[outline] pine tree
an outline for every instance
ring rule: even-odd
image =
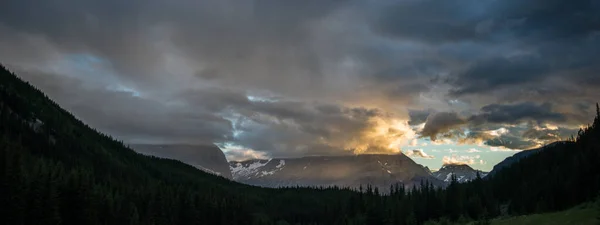
[[[596,109],[597,115],[596,113],[596,118],[599,118],[600,116],[600,107],[599,103],[596,103]]]
[[[596,128],[600,128],[600,107],[598,103],[596,103],[596,117],[594,119],[594,123],[593,121],[592,127]]]

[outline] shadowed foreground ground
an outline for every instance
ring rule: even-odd
[[[521,216],[511,218],[494,220],[492,221],[492,225],[542,225],[540,224],[549,225],[594,225],[599,223],[596,219],[597,209],[590,207],[585,207],[577,207],[573,209],[568,210],[559,212],[542,214],[537,214]]]

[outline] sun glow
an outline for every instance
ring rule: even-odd
[[[401,146],[410,144],[416,137],[416,133],[410,127],[407,121],[403,121],[396,119],[374,118],[369,121],[373,128],[365,131],[361,134],[361,137],[350,142],[346,147],[348,149],[353,149],[355,154],[378,153],[401,153]]]

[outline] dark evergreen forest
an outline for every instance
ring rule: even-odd
[[[52,101],[43,93],[0,66],[0,198],[2,223],[10,225],[49,224],[80,225],[85,224],[171,225],[182,224],[249,225],[320,224],[324,225],[351,224],[383,225],[394,224],[422,224],[428,221],[475,221],[480,224],[486,224],[490,218],[506,215],[518,215],[563,210],[595,199],[600,189],[600,114],[597,114],[592,124],[581,130],[572,141],[551,147],[522,160],[490,177],[480,178],[468,183],[457,183],[455,177],[449,186],[443,189],[427,183],[410,190],[398,185],[393,187],[391,193],[382,193],[370,187],[357,191],[340,188],[286,188],[274,189],[254,187],[237,183],[201,171],[180,162],[137,154],[121,142],[86,125]]]

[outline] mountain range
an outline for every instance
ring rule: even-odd
[[[440,181],[434,178],[428,170],[403,154],[385,155],[366,155],[340,156],[316,156],[296,158],[261,160],[252,160],[229,163],[234,180],[248,184],[266,187],[309,186],[332,186],[349,187],[355,189],[369,185],[376,187],[382,190],[388,190],[392,185],[401,184],[411,187],[426,181],[437,186],[444,185]]]
[[[314,156],[294,158],[253,159],[242,161],[234,161],[228,162],[224,154],[216,145],[190,145],[174,144],[168,145],[134,144],[130,146],[137,152],[158,157],[176,159],[193,166],[201,170],[246,184],[264,187],[288,187],[292,186],[313,187],[327,187],[336,186],[356,189],[370,185],[381,190],[389,190],[390,186],[397,184],[402,184],[408,187],[413,187],[423,182],[428,182],[436,186],[442,187],[451,182],[452,176],[456,176],[458,182],[468,182],[476,179],[478,173],[483,179],[489,173],[477,170],[465,164],[445,164],[438,170],[432,173],[428,168],[418,164],[404,154],[378,155],[328,156]],[[506,159],[494,167],[492,174],[527,156],[564,142],[558,142],[545,147],[520,152]]]
[[[341,156],[313,156],[297,158],[254,159],[242,161],[234,161],[228,162],[224,154],[216,145],[196,145],[168,144],[161,145],[145,144],[131,144],[132,149],[140,153],[153,156],[178,160],[204,171],[246,184],[264,187],[291,187],[295,186],[310,187],[347,187],[355,189],[369,185],[383,191],[388,190],[392,185],[401,184],[407,187],[419,186],[422,182],[427,182],[442,188],[450,182],[452,175],[456,176],[458,182],[467,182],[475,179],[479,172],[480,177],[484,177],[489,173],[473,169],[469,165],[452,164],[444,165],[438,170],[432,173],[428,168],[418,164],[404,154],[373,154]]]

